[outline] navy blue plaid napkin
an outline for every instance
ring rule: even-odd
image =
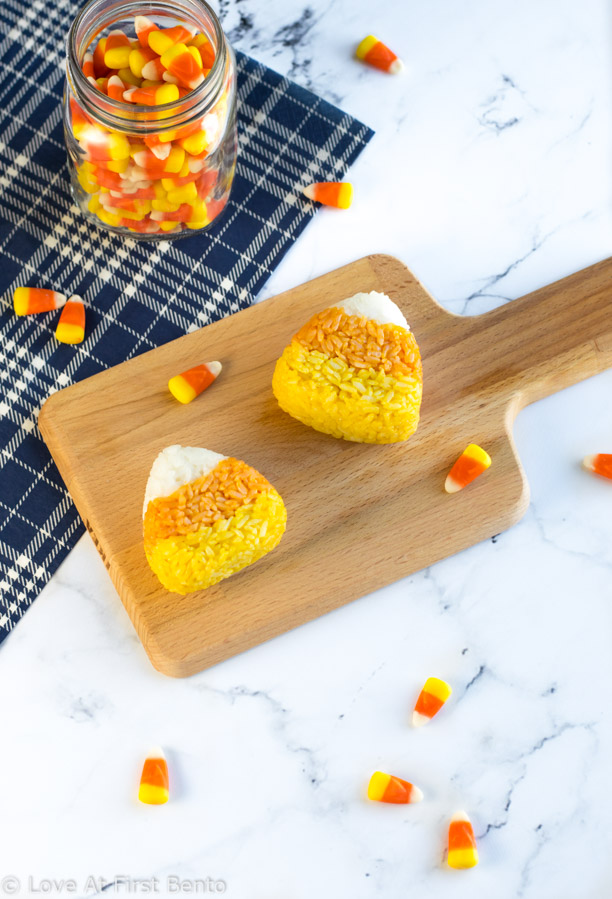
[[[0,643],[17,622],[85,530],[37,429],[37,413],[50,393],[247,306],[317,210],[300,194],[300,186],[315,180],[341,180],[374,132],[318,97],[244,55],[238,53],[239,111],[239,153],[236,177],[228,209],[211,232],[172,242],[142,243],[113,236],[82,221],[69,195],[60,106],[63,84],[63,44],[77,6],[64,0],[50,5],[41,0],[0,3],[0,285],[3,298],[0,315]],[[77,348],[56,343],[52,332],[57,314],[19,318],[12,312],[12,293],[18,285],[49,287],[65,293],[79,293],[89,304],[86,341]]]

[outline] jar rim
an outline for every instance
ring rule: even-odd
[[[193,116],[202,115],[208,105],[215,102],[222,88],[227,55],[225,37],[219,19],[206,0],[148,0],[120,0],[115,4],[109,4],[108,0],[88,0],[77,13],[69,30],[66,49],[66,71],[70,86],[87,111],[99,118],[101,109],[105,116],[105,123],[116,130],[131,131],[136,126],[138,130],[163,132],[177,127]],[[77,43],[78,32],[86,16],[99,9],[100,13],[107,13],[108,21],[90,35],[90,41],[85,49],[91,46],[96,36],[112,22],[113,18],[118,19],[134,13],[134,7],[142,7],[137,14],[142,15],[163,15],[167,13],[177,20],[182,12],[188,16],[190,7],[194,17],[201,11],[212,26],[216,45],[213,65],[204,81],[186,95],[168,103],[152,106],[125,103],[108,97],[90,83],[82,71]]]

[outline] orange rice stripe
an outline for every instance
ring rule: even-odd
[[[339,307],[331,307],[317,314],[297,332],[294,338],[311,351],[318,351],[330,357],[337,356],[356,369],[373,368],[394,376],[411,376],[422,378],[422,366],[419,348],[412,332],[392,324],[381,324],[373,320],[347,314]]]
[[[209,526],[221,518],[229,518],[242,506],[254,502],[258,495],[272,489],[266,478],[244,462],[230,457],[220,462],[213,470],[203,477],[184,485],[168,497],[161,497],[149,502],[144,519],[144,537],[145,547],[153,547],[159,539],[192,533]]]

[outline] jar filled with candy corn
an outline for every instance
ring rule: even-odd
[[[143,239],[165,239],[189,235],[211,227],[226,205],[234,175],[237,147],[236,120],[236,61],[214,12],[204,0],[161,0],[147,3],[142,0],[91,0],[79,11],[68,36],[64,121],[72,193],[82,213],[93,223],[112,231]]]

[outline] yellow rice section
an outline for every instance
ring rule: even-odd
[[[169,496],[155,499],[149,502],[143,521],[145,554],[152,569],[166,589],[183,594],[207,588],[256,561],[275,547],[281,538],[286,526],[286,511],[281,497],[263,475],[240,460],[229,458],[223,460],[208,474],[181,487]]]
[[[286,525],[286,510],[281,497],[273,487],[257,496],[254,502],[242,506],[230,517],[217,519],[213,524],[188,533],[162,538],[151,544],[145,543],[145,551],[149,564],[165,588],[172,592],[183,594],[204,589],[232,575],[256,561],[276,547],[284,532]]]
[[[320,351],[311,351],[294,338],[277,362],[272,383],[273,391],[282,409],[295,418],[321,432],[351,441],[383,444],[404,441],[414,433],[418,425],[423,380],[416,374],[394,376],[374,367],[355,368],[339,357],[332,357]]]

